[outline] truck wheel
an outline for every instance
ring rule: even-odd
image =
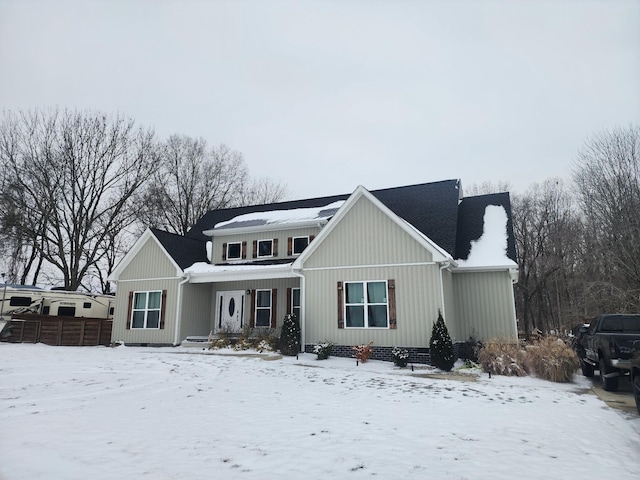
[[[640,415],[640,373],[636,373],[634,376],[633,381],[633,387],[635,400],[637,409]]]
[[[586,361],[582,360],[580,361],[581,365],[581,368],[583,376],[588,377],[593,377],[594,375],[594,366],[585,362]]]
[[[605,375],[612,372],[614,370],[607,367],[603,359],[600,359],[599,368],[600,379],[603,389],[607,391],[618,391],[619,376],[606,378]]]

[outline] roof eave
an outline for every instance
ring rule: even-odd
[[[212,237],[215,235],[223,236],[238,235],[243,235],[268,231],[280,231],[297,229],[302,228],[316,227],[321,228],[329,221],[328,217],[300,222],[284,223],[280,224],[276,223],[269,223],[262,225],[246,227],[216,228],[203,231],[202,233],[207,236]]]

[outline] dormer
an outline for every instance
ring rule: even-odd
[[[345,202],[339,201],[319,207],[257,212],[240,215],[215,225],[213,229],[203,231],[205,235],[210,236],[212,241],[212,263],[277,262],[295,258],[300,255],[318,233]]]

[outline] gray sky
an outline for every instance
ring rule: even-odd
[[[465,184],[507,181],[520,193],[532,183],[556,176],[568,178],[575,155],[586,139],[602,130],[640,122],[640,0],[472,1],[256,1],[134,1],[0,0],[0,108],[14,110],[55,106],[125,114],[144,126],[153,127],[161,139],[175,133],[204,138],[211,144],[224,143],[243,153],[252,176],[267,176],[289,185],[290,199],[350,192],[359,184],[371,189],[458,178]]]

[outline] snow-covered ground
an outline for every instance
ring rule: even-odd
[[[389,363],[372,361],[357,366],[354,360],[337,358],[317,362],[314,354],[282,359],[213,354],[197,349],[173,349],[84,347],[80,348],[1,343],[0,348],[0,476],[1,480],[27,479],[254,479],[289,478],[312,479],[340,478],[467,479],[573,479],[640,478],[640,417],[611,409],[588,391],[589,384],[578,375],[574,384],[555,384],[537,379],[478,376],[464,382],[452,374],[443,379],[424,376],[428,369],[398,369]]]

